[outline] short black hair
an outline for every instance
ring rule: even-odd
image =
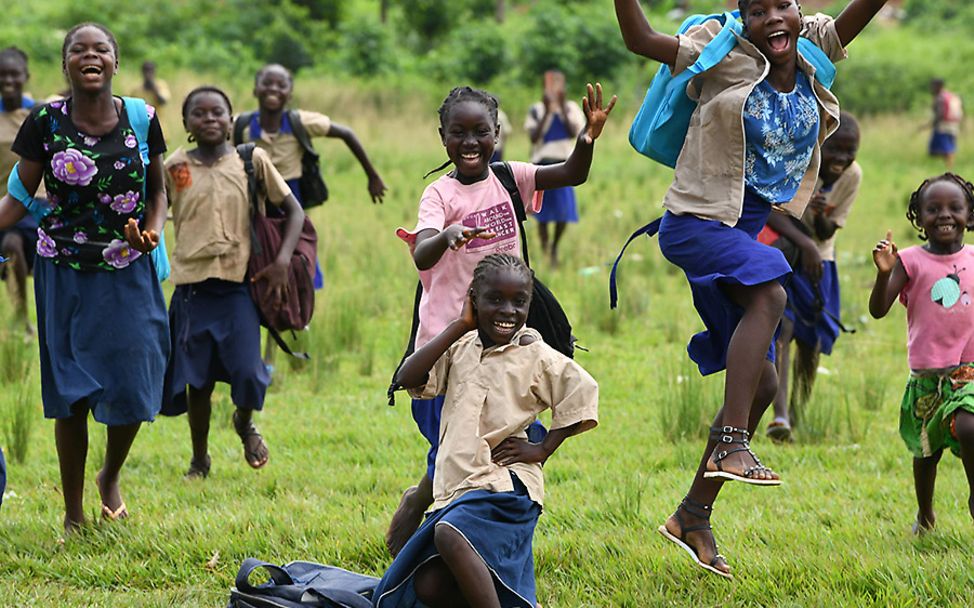
[[[860,128],[857,119],[850,113],[846,111],[840,111],[840,120],[839,125],[835,132],[831,135],[835,135],[841,132],[853,133],[858,139],[860,136]]]
[[[484,90],[478,89],[474,89],[468,86],[453,88],[444,100],[438,110],[440,125],[442,127],[446,127],[446,121],[452,108],[459,103],[469,101],[480,103],[486,108],[495,127],[498,123],[498,113],[499,103],[496,97]]]
[[[65,35],[62,47],[62,61],[66,58],[67,50],[73,37],[78,31],[87,27],[92,27],[102,32],[108,38],[111,45],[117,62],[119,58],[119,48],[114,34],[104,25],[94,22],[82,22],[71,28]]]
[[[473,276],[470,286],[471,293],[475,298],[479,291],[486,283],[488,277],[498,270],[506,268],[514,270],[522,274],[529,283],[533,283],[534,273],[524,262],[521,258],[508,254],[490,254],[482,259],[474,269]]]
[[[254,81],[255,87],[263,75],[268,71],[275,69],[281,69],[286,75],[290,84],[293,86],[293,75],[291,71],[283,65],[276,63],[270,63],[263,66],[256,72]]]
[[[13,59],[21,61],[23,63],[25,71],[27,71],[28,65],[28,56],[24,51],[15,46],[10,46],[0,50],[0,60]]]
[[[964,193],[971,215],[974,216],[974,185],[962,177],[953,173],[948,172],[925,180],[916,191],[912,193],[906,213],[906,217],[918,232],[920,239],[926,241],[928,237],[919,222],[919,207],[924,194],[931,185],[941,182],[955,183]],[[974,230],[970,220],[966,227],[968,231]]]
[[[209,85],[205,85],[196,88],[189,92],[185,98],[182,107],[181,115],[185,121],[185,119],[192,99],[196,96],[205,93],[211,93],[216,94],[222,97],[227,105],[228,112],[232,117],[232,105],[228,96],[220,89],[214,86]]]

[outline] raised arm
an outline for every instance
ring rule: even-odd
[[[591,84],[587,84],[587,94],[582,103],[588,124],[586,131],[577,138],[576,145],[566,162],[538,167],[536,174],[536,189],[541,190],[580,185],[586,181],[592,162],[595,141],[600,135],[607,119],[617,100],[614,95],[608,105],[603,108],[603,94],[601,85],[597,83],[594,88]]]
[[[674,36],[660,33],[653,30],[637,0],[615,0],[615,9],[623,39],[628,49],[632,52],[668,65],[672,67],[676,61],[679,48],[678,38]]]
[[[444,330],[422,347],[417,350],[405,360],[396,376],[396,383],[405,388],[413,388],[425,385],[429,377],[429,372],[440,358],[457,340],[470,331],[476,328],[476,316],[474,312],[471,296],[468,294],[459,318],[450,323]]]
[[[872,253],[874,262],[877,268],[877,276],[870,296],[869,305],[870,314],[877,319],[884,317],[908,281],[908,277],[897,252],[897,248],[892,239],[892,232],[888,231],[885,239],[878,242]]]
[[[327,137],[333,137],[342,139],[360,163],[368,178],[368,190],[374,204],[375,203],[381,203],[386,189],[384,183],[372,164],[360,142],[354,133],[350,128],[340,124],[332,123],[327,135]]]
[[[841,45],[845,47],[854,39],[886,4],[888,0],[852,0],[835,20],[835,25]]]

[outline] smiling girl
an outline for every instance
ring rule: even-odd
[[[520,256],[518,224],[511,196],[489,166],[499,134],[497,99],[487,92],[459,86],[452,90],[439,109],[439,134],[449,160],[437,170],[452,165],[454,169],[428,186],[422,195],[417,226],[411,232],[401,228],[396,233],[409,245],[422,285],[422,295],[418,309],[419,323],[414,346],[419,348],[444,329],[461,311],[474,268],[488,255],[494,252]],[[578,136],[573,152],[565,162],[544,166],[515,162],[509,163],[522,200],[532,201],[537,190],[579,185],[587,179],[592,160],[595,143],[617,98],[604,107],[601,85],[589,86],[583,104],[589,127]],[[407,490],[387,532],[386,541],[390,552],[395,555],[418,526],[425,510],[432,501],[432,481],[440,430],[440,411],[443,406],[442,397],[412,400],[412,414],[420,430],[431,446],[427,456],[426,473],[418,485]],[[528,204],[528,213],[537,212],[540,207]]]
[[[0,229],[24,217],[43,178],[51,208],[38,229],[37,257],[34,269],[43,406],[46,418],[55,418],[55,432],[65,510],[64,526],[67,533],[84,523],[83,496],[89,413],[108,426],[104,465],[96,477],[103,518],[114,520],[129,515],[119,489],[119,474],[142,422],[151,421],[158,411],[169,348],[168,326],[162,292],[149,254],[158,244],[166,210],[162,155],[166,148],[154,108],[148,106],[148,165],[144,164],[124,100],[112,94],[112,79],[118,68],[118,46],[112,33],[101,24],[85,23],[73,27],[65,37],[62,52],[64,72],[71,86],[70,97],[35,108],[21,126],[12,150],[21,157],[16,170],[24,191],[15,200],[9,193],[0,202]]]
[[[815,69],[798,51],[799,35],[816,44],[834,62],[845,57],[845,48],[885,4],[886,0],[852,0],[836,19],[823,15],[803,17],[795,0],[738,0],[744,33],[719,64],[691,80],[697,102],[664,204],[666,211],[658,230],[662,254],[685,272],[696,308],[707,330],[692,337],[687,350],[703,375],[726,370],[723,405],[715,418],[711,435],[685,500],[657,531],[686,551],[705,570],[730,578],[730,567],[717,550],[709,522],[713,505],[725,479],[756,485],[779,485],[781,479],[750,450],[749,438],[778,389],[772,340],[784,310],[786,295],[781,283],[791,271],[781,252],[754,240],[775,204],[799,218],[812,195],[820,165],[821,143],[838,127],[838,100],[815,78]],[[719,20],[708,20],[678,36],[660,33],[651,28],[637,0],[615,0],[617,17],[625,43],[632,52],[666,64],[675,75],[691,66],[723,27]]]

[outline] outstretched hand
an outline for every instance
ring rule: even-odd
[[[888,273],[892,271],[896,265],[898,258],[898,252],[896,244],[892,241],[892,230],[888,230],[885,239],[880,240],[874,248],[872,252],[873,260],[878,270],[883,273]]]
[[[509,466],[515,463],[544,463],[550,454],[544,448],[542,444],[530,442],[520,438],[508,437],[495,447],[491,452],[492,461],[496,464],[503,466]]]
[[[453,250],[458,250],[473,239],[482,239],[487,240],[495,238],[496,234],[483,227],[471,227],[460,224],[454,224],[444,230],[448,245]]]
[[[601,134],[606,121],[617,100],[617,96],[613,95],[607,107],[603,107],[603,91],[600,83],[596,83],[594,89],[591,83],[587,83],[587,94],[582,101],[582,106],[588,122],[588,126],[585,138],[586,143],[592,144]]]
[[[124,233],[127,241],[132,248],[144,254],[149,253],[158,246],[160,237],[158,233],[154,230],[141,231],[138,222],[135,218],[130,218],[124,228]]]
[[[368,190],[372,200],[373,204],[383,202],[383,197],[387,189],[382,179],[376,174],[369,177],[368,184]]]

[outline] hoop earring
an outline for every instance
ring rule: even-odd
[[[194,143],[196,142],[196,138],[191,134],[187,136],[187,141],[190,143]]]

